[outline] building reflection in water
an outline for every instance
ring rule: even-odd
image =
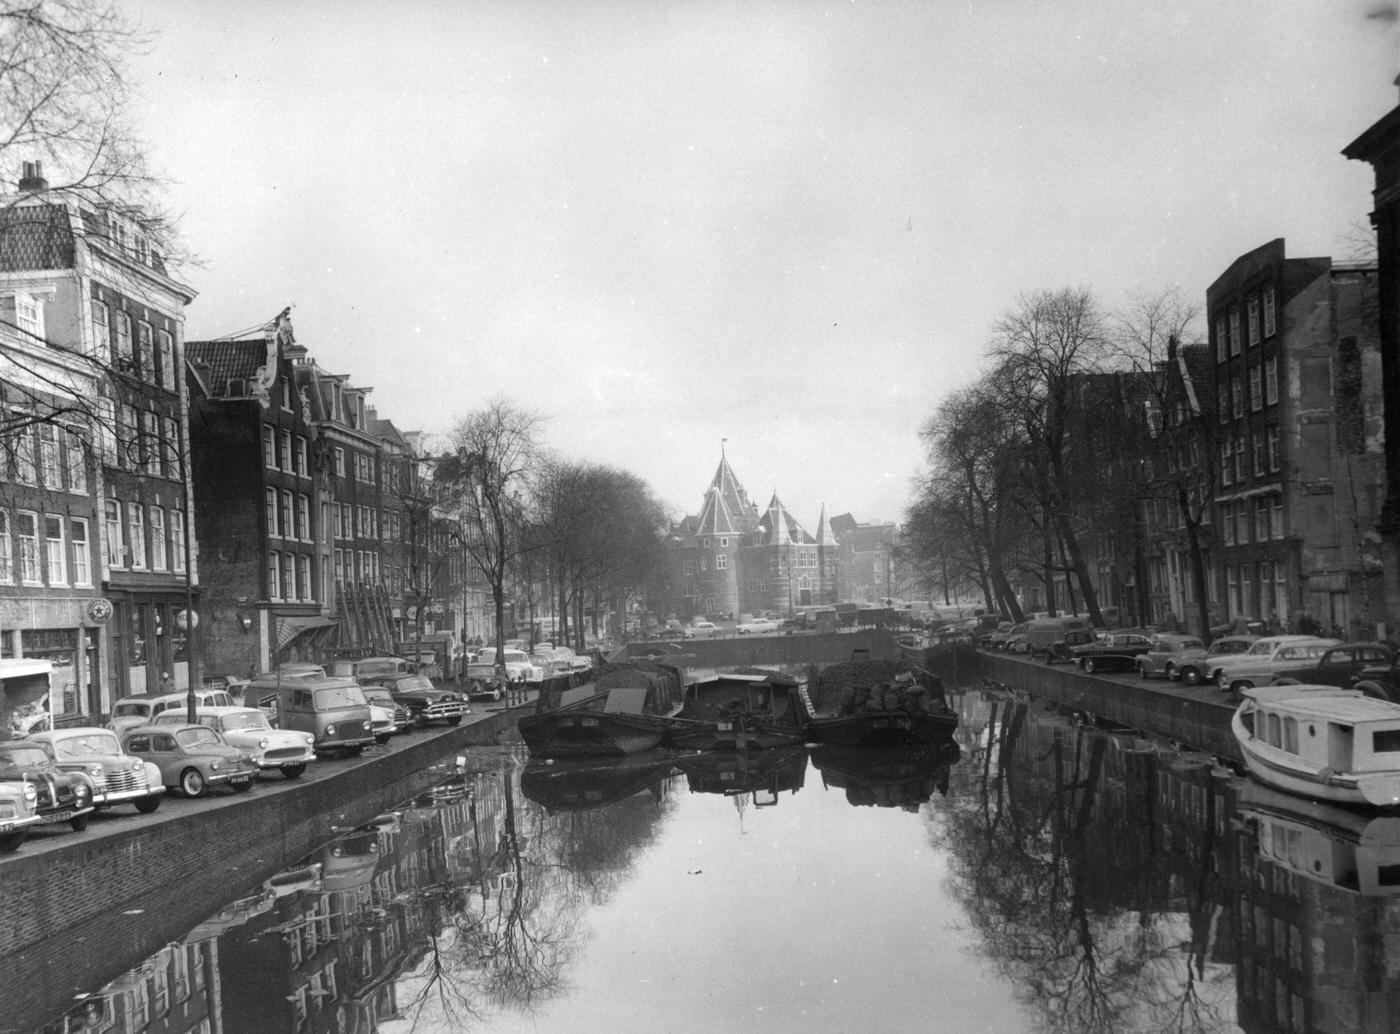
[[[922,799],[930,849],[945,853],[949,888],[979,951],[1035,1018],[1035,1029],[1062,1031],[1386,1031],[1400,1027],[1400,818],[1328,808],[1260,790],[1206,757],[1134,734],[1097,729],[1083,718],[1006,692],[974,690],[949,696],[962,717],[956,754],[923,771],[875,772],[891,788],[868,793],[869,773],[812,760],[825,789],[899,807]],[[365,826],[341,831],[315,855],[240,897],[42,1030],[167,1034],[372,1034],[396,1018],[430,1029],[484,1029],[495,1010],[524,1012],[559,994],[587,936],[586,916],[624,885],[683,799],[677,788],[779,802],[812,793],[805,751],[763,760],[709,757],[681,765],[643,758],[616,765],[543,766],[496,754]]]

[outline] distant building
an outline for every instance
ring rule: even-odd
[[[815,534],[809,534],[787,510],[775,493],[762,511],[752,502],[723,455],[698,515],[687,516],[671,533],[673,598],[652,602],[653,608],[682,619],[768,613],[791,615],[799,607],[836,602],[836,541],[821,514]]]

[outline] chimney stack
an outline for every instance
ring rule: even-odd
[[[38,161],[27,161],[22,163],[22,175],[18,184],[19,190],[23,192],[41,192],[47,190],[49,185],[47,180],[43,177],[42,164]]]

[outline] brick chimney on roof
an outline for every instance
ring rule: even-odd
[[[18,184],[19,191],[28,192],[41,192],[47,190],[49,186],[48,182],[43,176],[41,162],[35,161],[31,162],[27,161],[22,163],[22,175]]]

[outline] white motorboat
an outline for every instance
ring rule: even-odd
[[[1244,689],[1242,702],[1232,718],[1232,728],[1249,772],[1261,782],[1300,796],[1348,804],[1380,806],[1400,805],[1400,705],[1367,697],[1360,691],[1329,686],[1301,684]]]

